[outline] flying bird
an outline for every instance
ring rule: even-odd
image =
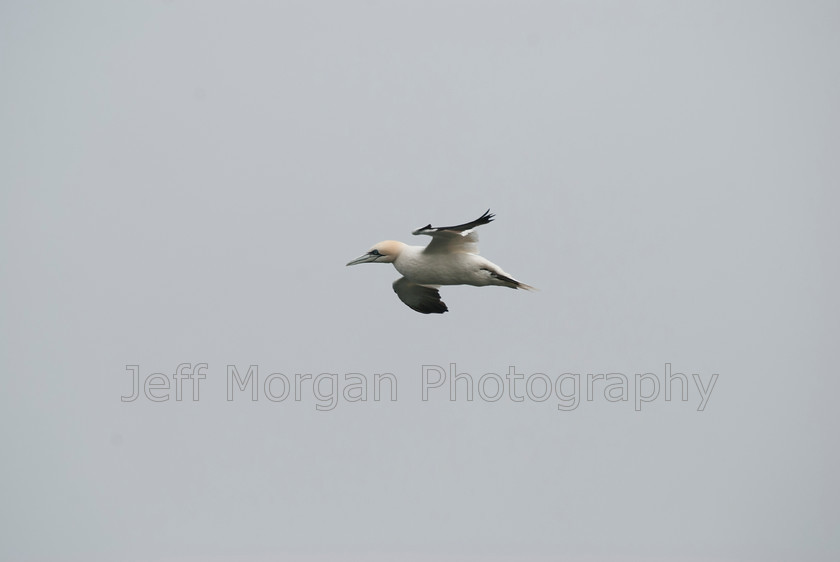
[[[411,246],[398,241],[389,240],[378,243],[363,255],[349,262],[347,266],[363,263],[392,263],[402,276],[393,283],[393,288],[400,300],[415,311],[425,314],[448,312],[448,307],[441,299],[438,288],[443,285],[502,286],[517,289],[535,290],[534,288],[516,280],[492,262],[478,255],[478,237],[473,228],[492,222],[494,215],[488,210],[476,220],[456,226],[434,227],[430,224],[413,231],[412,235],[429,235],[433,240],[426,246]]]

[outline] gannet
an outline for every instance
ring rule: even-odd
[[[478,255],[478,235],[471,229],[491,222],[495,216],[488,210],[476,220],[456,226],[434,227],[430,224],[412,231],[412,235],[429,235],[433,240],[426,246],[412,246],[398,241],[388,240],[376,244],[365,254],[349,262],[347,266],[363,263],[391,263],[402,276],[393,283],[393,288],[400,300],[415,311],[425,314],[448,312],[448,307],[441,299],[438,288],[443,285],[465,285],[482,286],[495,285],[519,289],[534,290],[534,288],[518,281],[488,260]]]

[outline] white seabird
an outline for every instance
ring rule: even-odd
[[[426,246],[411,246],[398,241],[389,240],[378,243],[365,254],[345,265],[349,266],[362,263],[391,263],[404,276],[393,282],[393,288],[400,300],[414,310],[423,314],[447,312],[448,308],[441,299],[438,288],[443,285],[464,285],[483,286],[494,285],[533,291],[533,287],[517,281],[498,266],[478,255],[478,237],[473,228],[491,222],[494,216],[488,209],[482,216],[475,220],[461,225],[444,227],[432,227],[431,224],[413,231],[413,235],[432,235],[432,241]]]

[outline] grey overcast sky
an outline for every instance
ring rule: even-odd
[[[827,1],[454,2],[173,2],[5,1],[0,7],[1,366],[0,559],[41,561],[354,560],[837,560],[839,556],[838,416],[840,108],[840,3]],[[469,221],[490,207],[498,219],[480,229],[482,254],[540,292],[444,286],[447,315],[418,315],[395,298],[391,265],[343,266],[382,239],[426,243],[410,235],[414,227]],[[450,398],[450,367],[462,376]],[[133,369],[141,387],[133,398]]]

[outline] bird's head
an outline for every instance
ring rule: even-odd
[[[395,241],[389,240],[378,243],[371,248],[368,252],[346,264],[348,266],[364,263],[390,263],[395,262],[405,244]]]

